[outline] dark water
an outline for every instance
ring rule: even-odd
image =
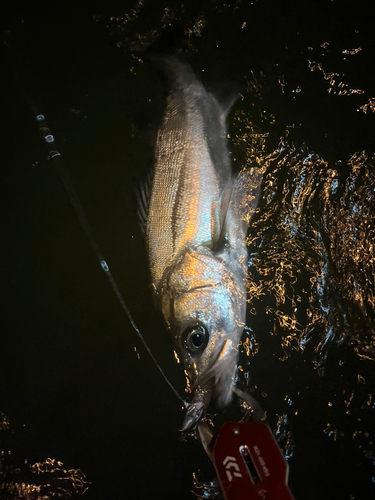
[[[263,199],[249,232],[249,312],[240,363],[239,384],[251,392],[263,407],[289,461],[291,487],[296,499],[366,499],[375,497],[375,431],[374,218],[375,214],[374,123],[374,42],[371,9],[361,2],[309,1],[159,2],[137,2],[18,3],[2,4],[1,28],[8,48],[1,66],[5,89],[2,101],[2,298],[0,363],[2,378],[0,390],[2,479],[9,486],[0,493],[4,498],[43,498],[34,491],[17,497],[15,484],[26,482],[36,485],[51,482],[50,498],[59,487],[78,494],[85,490],[82,473],[90,483],[84,498],[193,498],[193,472],[204,482],[213,479],[214,471],[197,440],[182,441],[178,433],[184,414],[180,403],[166,386],[129,323],[101,269],[70,204],[35,124],[33,104],[45,115],[91,226],[131,313],[163,368],[183,395],[184,380],[160,318],[153,305],[148,283],[147,260],[137,220],[135,198],[136,178],[152,165],[154,124],[164,104],[163,86],[152,68],[131,55],[131,49],[143,49],[171,20],[180,23],[188,37],[187,59],[209,88],[218,94],[228,88],[240,89],[241,95],[228,120],[235,169],[257,165],[264,170]],[[236,401],[222,418],[241,418],[244,412]],[[54,472],[36,473],[35,463]]]

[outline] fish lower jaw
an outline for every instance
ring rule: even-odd
[[[195,390],[192,401],[187,406],[187,410],[181,431],[185,432],[191,430],[205,415],[208,406],[210,402],[212,390],[210,382],[203,388],[199,387]]]

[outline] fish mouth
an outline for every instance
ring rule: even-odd
[[[208,366],[197,378],[192,387],[192,391],[194,395],[191,403],[189,404],[183,424],[182,431],[188,431],[202,419],[212,399],[214,399],[216,408],[223,408],[230,402],[234,386],[234,382],[236,371],[236,364],[238,356],[238,351],[231,339],[224,339],[216,350],[217,352]]]

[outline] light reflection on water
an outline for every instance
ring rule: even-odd
[[[298,425],[301,409],[307,425],[314,416],[302,409],[309,406],[305,398],[312,388],[319,398],[314,404],[323,420],[315,430],[326,435],[332,440],[357,449],[374,471],[373,419],[374,415],[372,364],[375,360],[374,285],[375,170],[372,162],[363,151],[352,154],[343,169],[340,161],[333,165],[316,154],[289,144],[284,136],[275,150],[267,151],[267,134],[261,134],[244,112],[239,111],[234,122],[237,132],[233,142],[244,154],[247,164],[265,167],[262,200],[249,230],[248,243],[250,253],[248,282],[249,308],[248,326],[241,348],[239,383],[251,390],[266,408],[277,439],[288,460],[292,458],[295,448],[293,428]],[[267,372],[264,359],[268,360],[268,368],[282,374],[280,363],[304,363],[303,371],[294,370],[300,380],[285,379],[282,391],[288,391],[283,402],[274,387],[266,394],[261,392],[263,381],[257,373]],[[269,356],[270,347],[276,360]]]
[[[353,155],[347,163],[351,170],[347,180],[340,182],[337,171],[330,168],[324,160],[316,155],[307,154],[304,150],[289,148],[278,155],[267,170],[265,177],[263,199],[256,218],[252,223],[248,242],[252,256],[249,281],[250,302],[253,306],[266,295],[273,299],[266,312],[276,315],[278,327],[288,332],[282,343],[283,348],[304,349],[310,340],[318,338],[314,333],[322,329],[316,351],[322,364],[332,343],[344,341],[351,344],[359,356],[371,360],[375,358],[373,321],[374,257],[373,249],[374,231],[374,180],[373,167],[363,153]],[[289,178],[280,186],[279,179],[286,171]]]
[[[12,452],[17,440],[13,435],[21,433],[19,429],[14,429],[8,417],[2,412],[0,412],[0,440],[2,447],[0,454],[0,495],[2,500],[47,500],[51,498],[78,498],[86,492],[90,484],[86,479],[85,475],[80,469],[66,469],[61,461],[52,458],[48,458],[41,462],[29,464],[27,459],[22,460],[17,452],[15,457]]]

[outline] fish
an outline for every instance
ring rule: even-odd
[[[253,169],[250,177],[246,169],[234,177],[228,145],[227,118],[234,99],[223,106],[205,87],[188,64],[173,56],[163,56],[159,61],[170,82],[170,91],[167,98],[165,113],[157,133],[153,176],[141,190],[139,213],[144,227],[153,295],[171,334],[175,350],[183,363],[193,397],[181,430],[189,430],[201,419],[210,404],[219,409],[225,408],[231,400],[237,371],[238,346],[246,321],[247,289],[246,284],[248,257],[246,238],[249,221],[257,206],[260,193],[261,174]]]

